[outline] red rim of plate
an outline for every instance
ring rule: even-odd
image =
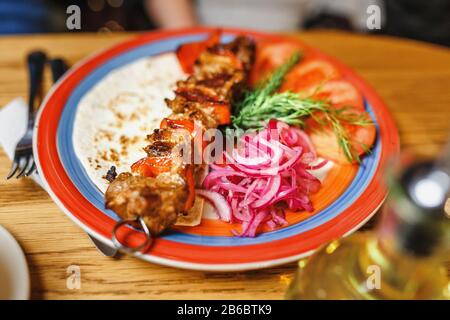
[[[182,268],[202,270],[217,270],[228,271],[263,268],[293,261],[309,254],[320,245],[353,232],[369,219],[383,203],[387,192],[381,181],[382,169],[390,157],[399,152],[399,140],[397,130],[387,108],[381,99],[367,83],[342,63],[302,43],[321,57],[333,63],[351,83],[359,89],[370,103],[377,118],[379,126],[379,138],[382,142],[380,160],[374,176],[361,196],[335,218],[313,229],[297,235],[268,243],[231,247],[203,246],[180,243],[158,238],[148,253],[139,253],[135,255],[150,262]],[[59,119],[73,88],[98,66],[118,55],[141,45],[176,36],[210,32],[215,28],[194,28],[174,31],[161,31],[144,34],[93,56],[78,64],[53,87],[40,108],[33,140],[36,164],[47,190],[53,199],[69,217],[87,232],[108,245],[113,246],[110,237],[115,221],[90,204],[73,184],[66,173],[58,155],[56,136]],[[246,30],[224,28],[224,33],[245,34],[258,38],[285,41],[299,41],[292,38],[278,35],[272,35]],[[137,231],[126,237],[130,245],[142,243],[143,235]],[[220,251],[220,255],[214,254]]]

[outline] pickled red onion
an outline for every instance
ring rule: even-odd
[[[235,235],[243,237],[254,237],[259,226],[265,223],[271,229],[287,223],[284,210],[298,211],[303,210],[312,211],[313,209],[309,196],[320,188],[320,181],[307,171],[324,167],[326,160],[312,166],[317,159],[315,151],[309,137],[301,130],[276,120],[270,120],[266,127],[253,136],[243,135],[232,154],[224,153],[226,165],[211,165],[212,170],[204,180],[203,187],[209,190],[199,190],[198,194],[205,197],[213,203],[220,219],[224,221],[242,224],[242,232],[232,231]]]

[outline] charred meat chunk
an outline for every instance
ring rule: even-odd
[[[140,215],[148,227],[152,235],[157,235],[175,223],[178,213],[182,211],[187,196],[186,187],[182,179],[174,179],[168,175],[164,176],[160,175],[158,179],[154,178],[139,176],[135,176],[130,173],[121,173],[110,185],[105,195],[106,201],[106,208],[111,209],[123,219],[133,219]]]

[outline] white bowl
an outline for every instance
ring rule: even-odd
[[[0,227],[0,300],[24,300],[29,299],[30,291],[30,284],[29,273],[25,257],[18,243],[8,231],[1,226]]]

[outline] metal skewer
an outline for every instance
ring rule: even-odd
[[[142,217],[138,217],[134,219],[120,220],[114,227],[112,234],[112,241],[116,248],[124,251],[129,253],[133,253],[140,252],[145,249],[149,247],[152,242],[152,237],[150,232]],[[140,228],[145,234],[146,238],[144,242],[138,246],[134,247],[130,247],[125,245],[121,243],[117,236],[118,230],[123,226],[130,224],[137,223],[135,222],[139,223]]]

